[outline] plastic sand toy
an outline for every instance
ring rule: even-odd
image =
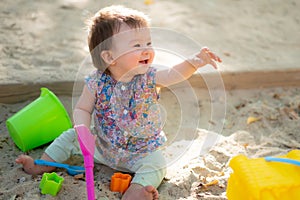
[[[82,174],[85,173],[85,168],[80,166],[73,166],[65,164],[54,162],[52,162],[44,160],[35,160],[34,163],[38,165],[51,166],[55,167],[62,168],[66,169],[68,174],[73,176],[78,174]]]
[[[55,197],[60,190],[62,186],[63,181],[64,183],[64,178],[58,175],[54,172],[50,173],[44,173],[41,181],[39,187],[41,189],[41,193],[44,194],[49,194]]]
[[[78,135],[78,139],[82,153],[84,158],[84,162],[86,178],[86,188],[87,192],[88,200],[93,200],[95,199],[94,186],[94,178],[93,171],[94,163],[94,159],[95,141],[96,137],[90,133],[89,129],[84,125],[79,125],[74,127]]]
[[[250,159],[243,155],[238,155],[231,160],[229,165],[234,171],[229,177],[227,189],[227,196],[229,200],[279,200],[277,199],[284,200],[300,199],[300,168],[298,164],[300,163],[300,150],[293,150],[285,155],[277,157],[271,157]]]
[[[11,137],[16,145],[24,152],[52,141],[57,137],[64,131],[72,127],[72,124],[68,114],[63,105],[57,97],[51,91],[46,88],[41,88],[41,92],[40,97],[35,100],[12,116],[6,121],[6,125]]]
[[[110,190],[114,192],[119,192],[123,194],[128,188],[131,180],[132,179],[131,175],[127,174],[119,173],[114,173],[114,174],[111,178]]]

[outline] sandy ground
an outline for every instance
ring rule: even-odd
[[[201,46],[208,46],[222,58],[224,64],[220,66],[220,70],[235,71],[233,70],[244,71],[277,69],[299,68],[299,53],[300,29],[299,2],[290,0],[283,3],[279,1],[241,1],[230,0],[220,1],[202,1],[194,0],[188,1],[178,0],[174,1],[158,0],[150,5],[145,5],[144,0],[128,1],[114,1],[143,11],[151,17],[153,27],[158,27],[174,31],[181,35],[192,39]],[[1,69],[0,83],[16,83],[39,82],[63,80],[73,80],[79,68],[81,63],[88,54],[86,41],[85,20],[103,6],[110,5],[112,1],[78,1],[74,0],[54,1],[26,1],[18,0],[13,2],[6,0],[1,2],[1,29],[0,33],[1,45]],[[182,54],[184,49],[195,51],[193,47],[194,43],[187,42],[181,37],[172,40],[172,34],[166,33],[158,42],[154,41],[154,46],[159,46]]]
[[[293,149],[300,148],[299,128],[300,116],[300,87],[293,88],[278,88],[224,91],[221,87],[211,91],[197,88],[193,90],[194,99],[184,98],[192,94],[181,88],[162,92],[161,101],[166,114],[165,130],[169,138],[166,156],[169,160],[168,173],[159,189],[161,199],[226,199],[225,193],[228,179],[231,172],[228,163],[233,156],[242,153],[250,157],[258,157],[282,154]],[[165,40],[158,37],[158,45],[167,50],[177,47],[175,52],[184,54],[197,47],[195,43],[208,46],[218,53],[225,61],[220,67],[220,71],[243,71],[299,68],[300,36],[299,2],[290,0],[285,2],[264,0],[260,1],[233,0],[217,1],[180,1],[156,0],[152,5],[147,5],[142,1],[114,1],[146,12],[152,19],[153,26],[166,28],[181,34],[172,34]],[[84,20],[98,9],[112,1],[12,1],[5,0],[0,3],[0,27],[0,49],[0,83],[4,85],[16,83],[29,84],[34,83],[53,82],[62,80],[73,81],[87,55],[86,40],[86,33],[84,29]],[[56,197],[41,194],[38,186],[42,176],[30,176],[23,172],[22,168],[14,163],[15,158],[22,153],[14,144],[5,126],[5,121],[12,115],[28,104],[31,100],[14,104],[0,104],[0,178],[0,199],[86,199],[85,181],[70,176],[63,170],[58,170],[58,174],[66,178],[62,188]],[[102,165],[95,165],[95,190],[97,199],[120,199],[120,194],[109,191],[110,178],[114,171]],[[164,56],[165,51],[160,51],[156,62],[171,63],[177,60],[170,55]],[[72,109],[72,98],[67,96],[59,96],[70,114]],[[35,158],[39,158],[46,146],[26,152]],[[82,158],[74,157],[68,163],[82,166]],[[247,125],[248,117],[254,117],[259,120]],[[208,141],[206,137],[219,139],[216,143]],[[216,184],[204,187],[213,180],[218,180]],[[185,42],[186,37],[192,38],[196,42]],[[169,31],[161,31],[162,36],[168,36]],[[171,42],[178,37],[176,44]],[[180,152],[186,152],[183,157]],[[213,144],[213,148],[206,148]],[[197,116],[196,125],[194,116]]]
[[[224,128],[222,134],[218,135],[218,140],[212,148],[205,150],[205,143],[209,144],[206,136],[212,137],[217,134],[212,131],[216,122],[209,119],[211,99],[205,91],[197,90],[195,91],[202,96],[200,112],[204,114],[200,118],[201,128],[192,130],[192,126],[180,121],[183,116],[179,113],[180,109],[173,108],[177,101],[170,92],[162,92],[162,103],[169,114],[166,121],[165,130],[168,135],[169,141],[166,156],[169,160],[168,173],[159,189],[161,199],[226,199],[225,193],[227,183],[231,170],[228,165],[230,158],[241,153],[253,158],[274,155],[283,154],[291,150],[300,148],[299,128],[300,116],[300,101],[299,88],[289,88],[288,90],[280,88],[271,89],[244,91],[232,91],[227,93],[227,113],[224,119],[216,117],[214,120],[224,120]],[[0,143],[1,153],[1,172],[0,195],[1,199],[85,199],[85,181],[70,176],[63,170],[58,170],[58,174],[65,178],[62,189],[56,197],[41,194],[38,186],[42,176],[33,176],[25,174],[21,167],[13,163],[16,156],[22,153],[13,143],[5,127],[5,119],[29,103],[28,101],[23,103],[11,105],[5,104],[1,105]],[[120,194],[109,191],[110,178],[114,171],[98,163],[95,167],[95,191],[98,199],[120,199]],[[36,159],[40,158],[45,146],[27,152]],[[82,166],[82,158],[74,157],[68,163]],[[70,108],[71,97],[60,97],[66,108]],[[247,125],[247,120],[249,116],[258,118],[260,120]],[[217,184],[205,187],[204,185],[218,179]],[[198,104],[191,104],[188,109],[199,109]],[[182,125],[180,131],[176,131],[178,124]],[[191,117],[183,120],[192,121]],[[185,152],[184,156],[180,153]]]

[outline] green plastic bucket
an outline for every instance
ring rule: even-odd
[[[24,152],[47,143],[53,141],[57,137],[64,131],[72,127],[72,124],[69,116],[63,105],[60,101],[51,91],[46,88],[41,88],[41,96],[12,116],[6,121],[6,125],[11,137],[16,145]]]

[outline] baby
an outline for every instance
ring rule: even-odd
[[[147,16],[141,12],[121,6],[110,6],[100,10],[90,19],[89,28],[88,42],[93,64],[96,70],[86,77],[82,93],[74,109],[73,116],[75,125],[83,124],[90,128],[92,115],[94,119],[94,132],[97,137],[95,153],[95,162],[103,164],[120,171],[135,173],[129,188],[121,198],[125,200],[140,199],[138,200],[158,199],[159,195],[157,189],[166,174],[166,165],[161,149],[167,139],[162,130],[162,123],[160,117],[158,105],[158,88],[165,87],[186,80],[200,67],[210,64],[217,69],[216,63],[222,60],[207,48],[203,48],[192,57],[166,70],[157,71],[152,65],[155,53],[152,47],[149,20]],[[76,132],[73,128],[62,133],[45,151],[41,159],[57,162],[64,162],[72,155],[81,153],[77,139]],[[25,155],[21,155],[16,159],[17,163],[22,164],[25,171],[30,174],[39,174],[56,170],[52,167],[35,165],[32,157]]]

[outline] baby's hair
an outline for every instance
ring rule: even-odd
[[[128,8],[118,5],[106,7],[100,10],[92,17],[88,21],[88,42],[89,48],[94,66],[98,69],[102,71],[106,71],[106,64],[103,60],[100,55],[103,50],[109,50],[111,47],[111,37],[115,34],[119,32],[121,24],[123,23],[127,24],[130,28],[134,28],[149,27],[150,20],[147,15],[139,11]]]

